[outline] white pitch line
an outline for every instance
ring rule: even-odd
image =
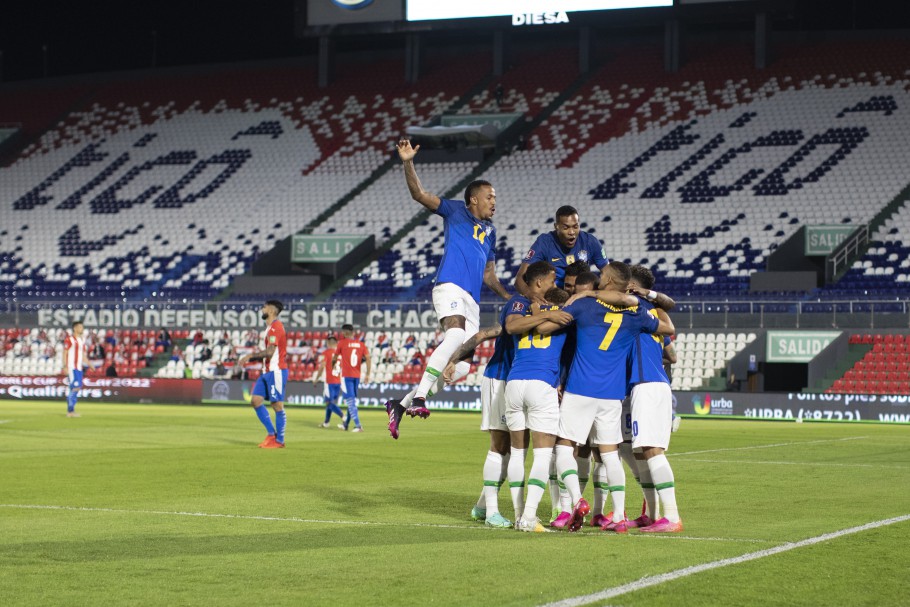
[[[9,423],[15,420],[11,420],[7,419],[9,420],[0,420],[0,424],[1,424]]]
[[[114,508],[66,506],[53,505],[4,504],[0,504],[0,508],[32,510],[43,510],[85,512],[97,512],[121,514],[134,514],[191,517],[270,521],[311,524],[398,527],[433,528],[492,531],[499,531],[483,525],[455,525],[424,523],[412,523],[305,519],[294,517],[277,517],[254,515],[242,515],[215,513],[174,511],[118,509]],[[699,541],[707,541],[741,543],[774,543],[769,540],[744,538],[727,538],[683,536],[633,536],[650,539],[654,538]],[[592,536],[597,534],[582,534],[581,535]]]
[[[809,538],[796,542],[790,542],[762,550],[734,557],[719,560],[642,578],[636,581],[625,584],[594,593],[565,599],[545,604],[541,607],[577,607],[605,600],[669,582],[699,573],[763,558],[796,549],[832,540],[845,536],[910,520],[910,513],[896,517],[877,521]]]
[[[728,448],[672,453],[667,453],[667,457],[678,456],[683,456],[710,453],[749,450],[770,448],[808,445],[866,439],[868,437],[862,436],[857,437],[850,437],[838,439],[830,439],[811,441],[798,441],[783,443],[779,443]]]
[[[721,460],[690,458],[686,459],[690,462],[725,464],[774,465],[788,465],[811,466],[852,468],[853,467],[910,470],[910,467],[906,466],[872,464],[850,463],[824,462],[814,462],[802,461],[798,462],[790,461],[772,461],[750,460]]]

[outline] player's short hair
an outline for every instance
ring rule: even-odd
[[[560,218],[578,214],[578,210],[569,205],[563,205],[557,209],[555,216],[555,222],[558,223]]]
[[[76,321],[73,321],[71,326],[74,330],[77,325],[82,325],[84,324],[83,321],[79,320],[74,320]]]
[[[563,305],[569,298],[568,292],[558,287],[553,287],[546,292],[544,296],[546,301],[554,305]]]
[[[265,302],[266,305],[270,305],[276,308],[279,314],[284,310],[284,306],[280,300],[272,299]]]
[[[567,276],[578,276],[584,272],[590,272],[590,264],[584,261],[577,261],[567,266],[565,274]]]
[[[620,289],[624,291],[627,287],[632,275],[629,265],[621,261],[615,260],[609,262],[608,266],[613,273],[613,275]]]
[[[596,286],[599,282],[600,278],[597,274],[589,271],[580,273],[577,277],[575,282],[576,288],[581,285],[592,285]]]
[[[478,190],[482,187],[487,186],[492,187],[491,183],[485,180],[475,180],[470,183],[466,188],[465,193],[465,204],[466,206],[470,204],[470,199],[475,196]]]
[[[342,331],[353,331],[354,329],[353,325],[349,324],[344,324],[342,327]]]
[[[653,272],[648,268],[642,265],[635,265],[630,267],[631,275],[631,279],[633,279],[640,284],[643,289],[651,290],[654,287],[655,279]]]
[[[547,261],[538,261],[529,265],[523,277],[523,279],[527,285],[531,285],[533,281],[537,280],[544,277],[555,269]]]

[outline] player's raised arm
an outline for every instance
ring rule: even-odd
[[[655,307],[666,311],[670,311],[675,307],[676,303],[673,299],[665,294],[651,290],[647,290],[630,285],[629,292],[634,294],[651,302]]]
[[[397,145],[397,149],[399,156],[403,163],[406,181],[410,193],[413,199],[418,202],[431,211],[435,211],[439,208],[441,201],[439,197],[429,192],[424,189],[417,175],[413,160],[420,146],[412,147],[410,141],[406,139],[401,139]]]
[[[509,300],[511,296],[496,275],[495,270],[495,262],[490,261],[485,265],[483,283],[494,292],[505,300]]]

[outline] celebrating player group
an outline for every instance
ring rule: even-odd
[[[645,533],[676,533],[683,529],[676,502],[674,474],[664,453],[669,445],[673,416],[670,380],[663,366],[665,339],[676,331],[666,311],[676,305],[671,298],[653,291],[654,277],[648,268],[608,260],[600,241],[580,229],[577,210],[566,205],[556,211],[554,230],[537,238],[516,275],[516,296],[511,296],[495,275],[495,190],[489,182],[475,180],[466,189],[464,202],[441,199],[422,188],[413,163],[419,148],[402,139],[397,145],[411,197],[444,219],[445,249],[433,291],[433,304],[446,335],[429,359],[420,385],[405,397],[386,402],[391,437],[399,438],[403,416],[428,418],[426,402],[445,382],[455,382],[468,372],[475,347],[484,340],[495,339],[494,353],[486,367],[481,388],[482,430],[490,433],[490,448],[483,466],[483,492],[471,515],[489,526],[531,532],[547,532],[536,511],[551,482],[566,491],[563,500],[554,489],[551,527],[577,531],[592,513],[591,524],[614,534],[636,528]],[[495,325],[480,329],[478,304],[482,283],[507,301]],[[623,459],[641,486],[645,502],[640,516],[630,520],[626,515],[626,477]],[[498,505],[498,489],[507,479],[514,509],[514,523],[503,516]],[[582,498],[594,450],[594,506]],[[534,450],[529,475],[525,476],[525,461],[529,446]],[[612,500],[612,511],[604,515],[607,494]],[[593,264],[601,274],[590,272]]]

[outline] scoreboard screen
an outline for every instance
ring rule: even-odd
[[[659,7],[668,7],[673,5],[673,0],[407,0],[406,17],[407,21],[418,21],[522,15],[544,15],[563,14],[567,12],[588,11]]]

